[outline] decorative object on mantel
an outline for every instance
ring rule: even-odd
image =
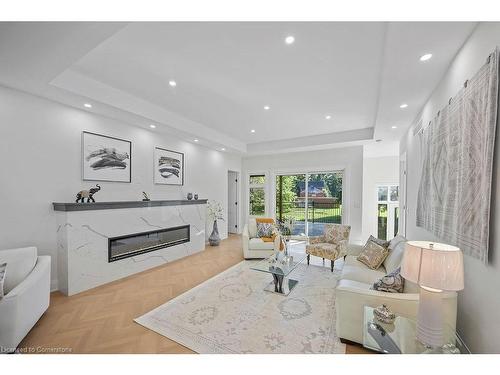
[[[184,183],[184,154],[179,152],[169,150],[157,147],[155,147],[154,154],[154,184],[178,185],[182,186]]]
[[[83,180],[123,182],[131,183],[131,142],[126,140],[83,131],[82,136],[82,170]]]
[[[443,331],[444,324],[442,295],[444,291],[458,291],[464,289],[464,275],[463,254],[459,248],[445,244],[422,241],[408,241],[406,245],[401,268],[401,275],[408,281],[415,283],[420,286],[420,290],[417,319],[416,335],[418,340],[425,345],[432,347],[441,347],[445,342]]]
[[[199,198],[197,193],[195,193],[194,196],[194,200],[198,200],[198,198]]]
[[[217,220],[224,220],[222,207],[220,203],[213,201],[209,201],[207,208],[208,215],[213,221],[213,229],[211,234],[209,238],[209,244],[212,246],[219,246],[220,242],[220,238],[217,225]]]
[[[193,198],[193,195],[190,191],[187,195],[187,199],[190,200],[194,199]]]
[[[82,190],[77,193],[76,198],[76,203],[80,202],[83,203],[85,198],[87,199],[87,203],[94,202],[95,202],[94,198],[93,197],[94,194],[101,190],[100,184],[96,184],[96,187],[91,188],[88,190]]]
[[[492,192],[492,173],[497,121],[498,93],[498,49],[488,57],[487,62],[460,90],[426,127],[419,134],[423,156],[422,171],[417,201],[416,218],[417,226],[427,229],[441,239],[457,246],[466,254],[487,263],[488,257],[490,213],[490,199]]]
[[[143,197],[143,199],[141,200],[146,201],[150,201],[150,199],[147,193],[143,191],[142,193]]]
[[[393,324],[396,318],[396,315],[387,307],[388,306],[384,304],[380,306],[379,306],[373,310],[373,312],[374,318],[383,323],[389,324]]]

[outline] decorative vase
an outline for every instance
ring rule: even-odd
[[[217,221],[218,220],[214,220],[213,229],[211,234],[209,238],[209,244],[212,246],[219,246],[220,242],[220,238],[218,230]]]
[[[187,199],[190,200],[192,200],[193,196],[193,194],[192,193],[188,193],[187,195]]]

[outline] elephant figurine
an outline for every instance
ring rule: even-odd
[[[87,198],[87,203],[94,202],[95,202],[94,198],[93,197],[94,194],[101,190],[100,184],[96,184],[96,187],[93,187],[88,190],[83,190],[78,192],[76,196],[76,203],[80,202],[84,204],[84,199]]]

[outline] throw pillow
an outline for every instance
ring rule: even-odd
[[[360,255],[356,259],[361,262],[367,266],[372,269],[378,269],[388,255],[388,249],[372,241],[368,241]]]
[[[379,291],[387,292],[392,293],[403,293],[404,289],[404,284],[405,280],[400,274],[401,267],[398,267],[397,269],[383,277],[374,283],[371,289]]]
[[[387,248],[388,247],[390,242],[382,239],[379,239],[375,237],[372,235],[371,234],[366,243],[366,244],[370,241],[372,241],[383,247]]]
[[[0,300],[3,298],[4,294],[4,283],[6,271],[7,263],[2,263],[4,264],[0,264]]]
[[[274,228],[274,224],[272,223],[265,223],[257,222],[257,233],[258,237],[273,237]]]

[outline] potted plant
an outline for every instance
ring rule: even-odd
[[[222,220],[224,221],[222,205],[218,202],[214,201],[209,201],[207,208],[207,212],[210,219],[213,220],[213,229],[211,234],[209,238],[209,244],[212,246],[218,246],[220,243],[220,238],[217,224],[217,220]]]

